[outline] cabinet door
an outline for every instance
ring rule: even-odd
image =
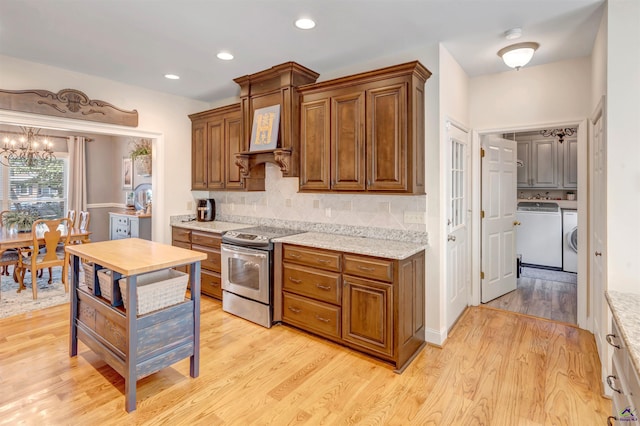
[[[342,336],[344,341],[367,351],[388,357],[393,355],[392,331],[393,327],[393,296],[392,285],[375,281],[357,278],[343,274],[343,290],[342,308],[343,312],[342,323],[343,332]]]
[[[207,139],[207,131],[206,120],[193,122],[192,127],[192,156],[191,160],[192,180],[192,189],[207,189],[207,151],[206,147]]]
[[[224,121],[225,125],[225,173],[225,180],[224,184],[227,189],[243,189],[244,180],[242,179],[239,167],[235,163],[235,154],[239,152],[243,151],[242,134],[242,121],[240,111],[235,113],[231,113],[226,116]]]
[[[578,150],[578,146],[577,139],[565,139],[563,146],[564,153],[563,160],[564,164],[563,171],[563,188],[577,188],[578,178],[577,164]]]
[[[326,190],[330,189],[330,130],[329,99],[322,99],[317,101],[303,102],[301,106],[301,128],[300,135],[301,139],[300,172],[300,190]]]
[[[224,119],[219,118],[215,120],[207,122],[207,142],[206,146],[207,152],[206,156],[208,169],[207,172],[207,189],[222,189],[225,187],[224,176],[224,136],[225,132],[224,125]]]
[[[366,151],[368,156],[367,165],[367,189],[383,191],[407,191],[407,138],[406,127],[407,113],[406,102],[407,92],[405,83],[368,90],[366,106],[367,110],[367,136]]]
[[[531,174],[530,171],[532,167],[531,162],[531,141],[517,141],[517,158],[518,162],[517,171],[517,188],[530,187],[532,184]]]
[[[366,167],[365,158],[365,135],[364,131],[365,115],[365,95],[363,90],[355,93],[331,98],[331,185],[334,190],[362,191],[366,189],[365,180],[365,171]]]
[[[532,163],[533,187],[548,188],[553,188],[558,187],[558,168],[557,143],[555,139],[545,139],[541,140],[532,140]]]
[[[140,236],[139,218],[130,218],[129,221],[130,233],[130,237],[133,238],[139,238]]]

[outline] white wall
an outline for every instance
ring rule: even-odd
[[[189,213],[186,204],[192,200],[190,192],[191,123],[188,114],[208,109],[211,104],[165,94],[104,79],[5,56],[0,56],[0,79],[3,89],[13,90],[30,89],[44,89],[56,92],[65,88],[72,88],[83,92],[92,99],[100,99],[126,110],[137,110],[139,114],[139,124],[137,128],[131,128],[74,120],[67,120],[42,116],[32,117],[40,123],[54,123],[63,127],[89,131],[93,133],[135,135],[156,138],[154,157],[160,173],[154,174],[154,208],[153,231],[155,240],[170,243],[169,220],[170,215]],[[14,118],[24,120],[30,114],[10,114],[0,110],[0,122],[10,120]]]
[[[640,258],[640,86],[640,2],[636,0],[609,0],[608,5],[606,87],[607,99],[607,137],[607,275],[608,289],[627,292],[640,293],[640,276],[638,269]]]
[[[591,114],[591,67],[590,58],[584,57],[543,65],[523,68],[518,71],[511,70],[501,73],[472,78],[470,82],[470,110],[471,126],[476,130],[501,129],[531,126],[533,124],[563,122],[578,122]]]

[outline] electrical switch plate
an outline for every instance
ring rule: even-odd
[[[405,211],[404,214],[404,223],[421,224],[426,224],[426,212],[419,212]]]

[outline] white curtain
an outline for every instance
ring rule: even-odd
[[[85,152],[86,142],[84,137],[72,136],[68,137],[69,167],[68,203],[68,210],[74,210],[78,213],[87,210],[86,179],[86,157]]]

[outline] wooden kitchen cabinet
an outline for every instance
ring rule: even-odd
[[[306,85],[298,88],[302,96],[301,113],[301,152],[300,191],[364,191],[394,193],[424,194],[424,85],[431,73],[418,62],[409,63],[324,82]]]
[[[201,293],[215,298],[221,301],[222,297],[221,276],[221,256],[220,252],[221,238],[221,234],[193,230],[172,226],[172,245],[179,247],[186,248],[203,253],[207,255],[206,259],[201,261]],[[179,270],[189,273],[188,267]]]
[[[239,167],[235,163],[235,154],[242,151],[244,147],[242,139],[242,120],[239,103],[190,115],[192,123],[192,190],[244,190],[244,181],[241,176]]]
[[[424,344],[425,321],[424,264],[424,251],[403,260],[387,259],[288,244],[284,244],[282,250],[282,282],[283,296],[282,319],[286,323],[380,358],[393,364],[397,371],[402,371]]]
[[[563,188],[568,189],[576,189],[578,184],[578,172],[577,167],[578,159],[578,145],[577,138],[565,138],[562,145],[563,163],[563,170],[562,174],[563,180]]]

